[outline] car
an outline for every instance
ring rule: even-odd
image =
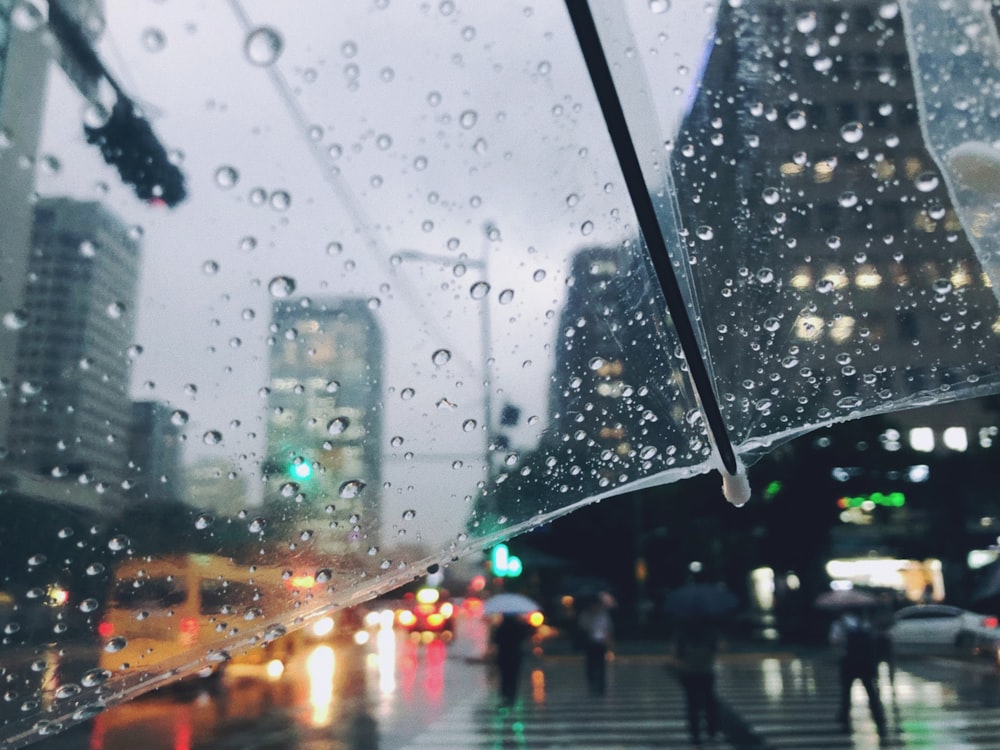
[[[396,624],[414,638],[425,642],[437,638],[448,642],[454,637],[456,608],[445,590],[434,587],[422,587],[414,593],[407,593],[404,599],[407,604],[396,611]]]
[[[990,642],[1000,643],[1000,631],[997,617],[977,613],[954,606],[942,604],[920,604],[902,608],[896,612],[890,633],[896,653],[959,652],[971,653]]]

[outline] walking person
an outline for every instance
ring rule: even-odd
[[[681,620],[677,625],[674,650],[679,678],[685,697],[688,728],[692,743],[697,746],[701,744],[702,718],[708,738],[713,741],[718,731],[718,705],[715,690],[715,662],[720,640],[718,625],[713,618]]]
[[[501,620],[493,632],[492,640],[496,650],[496,662],[499,675],[501,700],[505,706],[512,706],[516,701],[524,655],[523,645],[531,633],[531,627],[520,614],[503,614]]]
[[[607,601],[599,595],[589,601],[579,617],[578,624],[585,660],[585,674],[589,690],[592,695],[603,695],[606,690],[606,665],[607,655],[613,644],[613,625]]]
[[[830,642],[840,653],[839,663],[840,675],[840,698],[837,719],[844,731],[851,731],[851,691],[855,680],[860,680],[866,692],[872,717],[880,737],[886,734],[886,719],[878,688],[878,661],[879,657],[874,626],[861,610],[849,610],[833,622],[830,631]]]

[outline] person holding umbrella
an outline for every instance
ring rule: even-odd
[[[689,566],[690,582],[668,594],[665,606],[666,612],[676,621],[674,652],[679,680],[684,692],[688,727],[693,744],[699,745],[701,740],[702,717],[709,738],[714,738],[718,731],[718,705],[716,696],[714,667],[720,641],[719,619],[736,606],[736,598],[727,590],[704,581],[701,563],[694,562]]]
[[[490,615],[500,615],[500,620],[492,634],[491,640],[495,650],[495,657],[500,683],[499,687],[501,700],[505,706],[511,706],[516,702],[521,670],[524,658],[524,643],[531,636],[532,630],[524,615],[539,609],[537,603],[524,595],[512,593],[502,593],[494,596],[484,605],[484,613]]]
[[[829,638],[832,646],[839,650],[840,696],[837,720],[845,732],[850,730],[851,691],[854,681],[860,680],[866,692],[872,717],[880,738],[886,734],[886,719],[877,684],[878,674],[878,655],[875,629],[864,609],[854,608],[847,610],[832,623]]]

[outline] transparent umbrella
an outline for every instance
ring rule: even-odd
[[[595,500],[718,470],[737,505],[751,497],[744,470],[772,446],[837,421],[997,392],[1000,351],[995,257],[995,95],[989,85],[999,59],[994,16],[977,2],[821,2],[805,12],[776,0],[706,4],[652,1],[588,4],[455,3],[338,5],[303,0],[294,10],[264,2],[126,4],[53,0],[0,5],[0,306],[1,655],[9,699],[0,705],[1,736],[14,748],[159,684],[243,657],[254,646],[303,629],[331,609],[366,599]]]

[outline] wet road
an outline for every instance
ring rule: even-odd
[[[519,705],[509,713],[498,707],[489,669],[475,659],[486,645],[483,624],[464,622],[454,643],[416,644],[391,631],[379,631],[367,646],[317,643],[295,653],[283,663],[234,664],[218,685],[204,682],[157,692],[105,712],[89,722],[32,746],[44,750],[190,750],[197,748],[276,750],[392,750],[434,748],[658,748],[687,746],[681,693],[664,665],[663,654],[621,655],[610,666],[608,696],[596,702],[585,694],[579,657],[571,654],[528,659]],[[730,719],[715,747],[767,750],[781,748],[871,748],[880,746],[861,695],[855,695],[853,732],[845,734],[835,726],[836,674],[828,655],[728,654],[719,663],[719,691]],[[902,660],[893,684],[882,680],[882,693],[894,734],[881,746],[933,748],[995,748],[1000,731],[1000,673],[993,664],[945,658]]]

